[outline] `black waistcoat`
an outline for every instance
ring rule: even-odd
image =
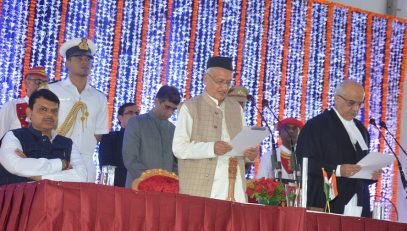
[[[72,147],[72,140],[68,138],[58,135],[51,142],[47,136],[43,136],[41,132],[34,129],[30,126],[29,128],[21,128],[13,130],[12,131],[14,135],[20,142],[22,146],[23,151],[27,158],[38,158],[57,159],[55,158],[63,159],[70,162],[70,158]],[[4,167],[0,165],[0,185],[13,183],[33,181],[30,178],[22,177],[13,174],[7,171]]]

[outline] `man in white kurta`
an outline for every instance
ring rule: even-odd
[[[87,169],[88,182],[96,182],[96,165],[93,159],[93,156],[97,142],[100,140],[102,134],[108,134],[108,122],[107,103],[106,96],[88,83],[88,77],[92,64],[93,55],[95,51],[95,47],[92,41],[87,39],[78,38],[66,42],[61,47],[60,53],[66,58],[66,66],[69,71],[69,77],[64,80],[50,84],[49,89],[55,93],[61,101],[59,115],[58,127],[57,132],[62,135],[71,138],[74,144],[78,146],[83,159],[86,165]]]
[[[47,83],[48,78],[45,72],[45,68],[40,66],[36,67],[33,67],[29,69],[24,77],[25,84],[26,88],[26,96],[22,98],[14,99],[7,102],[1,107],[0,114],[0,139],[4,136],[7,131],[18,128],[24,127],[28,127],[28,122],[26,118],[26,110],[28,103],[28,99],[33,92],[38,89],[41,84]]]
[[[203,179],[210,181],[210,194],[206,193],[206,189],[201,189],[197,186],[191,190],[186,190],[188,194],[194,195],[205,196],[212,198],[225,200],[228,195],[228,172],[230,153],[232,147],[229,143],[231,139],[230,131],[231,127],[227,125],[231,119],[226,116],[228,110],[236,112],[241,115],[234,115],[235,119],[240,117],[241,121],[235,120],[234,124],[239,127],[243,127],[243,114],[242,109],[236,100],[225,98],[231,85],[232,73],[232,66],[230,58],[220,57],[212,57],[208,62],[208,69],[204,76],[205,92],[201,95],[187,102],[181,107],[175,129],[173,144],[173,151],[175,156],[179,159],[180,189],[180,193],[185,193],[183,190],[183,160],[190,160],[192,165],[194,160],[203,162],[203,169],[196,169],[196,172],[200,171],[204,175],[203,178],[210,176],[214,177],[210,179]],[[211,127],[215,130],[221,127],[221,132],[217,131],[216,134],[220,134],[220,139],[208,142],[197,140],[193,140],[195,125],[200,123],[199,116],[195,117],[197,113],[191,113],[191,109],[190,105],[195,101],[200,101],[196,104],[204,104],[203,108],[208,107],[214,110],[213,117],[217,119],[221,114],[221,126],[216,125]],[[234,199],[239,202],[246,202],[246,195],[244,185],[244,167],[243,158],[240,166],[238,165],[234,194]],[[243,155],[251,160],[255,159],[258,152],[256,148],[248,148]],[[210,172],[212,168],[207,166],[215,159],[215,165],[214,172]],[[201,105],[197,105],[199,113]],[[203,140],[207,138],[203,135]],[[236,122],[241,123],[239,126]],[[213,122],[211,118],[208,120]],[[233,134],[236,135],[236,130]]]

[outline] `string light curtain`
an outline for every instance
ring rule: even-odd
[[[390,152],[388,148],[375,129],[369,127],[369,118],[384,121],[391,132],[400,138],[401,110],[406,61],[406,21],[319,0],[270,0],[260,1],[238,0],[193,0],[146,0],[142,1],[90,0],[81,1],[67,0],[2,0],[0,6],[0,106],[10,99],[25,96],[25,88],[22,78],[30,66],[44,65],[51,81],[67,78],[64,61],[57,51],[64,41],[76,37],[89,37],[97,43],[97,50],[90,79],[91,84],[106,94],[109,104],[110,125],[114,131],[118,129],[117,108],[125,102],[133,101],[146,113],[153,105],[154,96],[161,84],[169,84],[177,87],[186,100],[201,93],[204,88],[202,79],[207,59],[214,54],[233,57],[235,70],[234,84],[246,86],[254,97],[254,101],[249,103],[245,115],[247,123],[251,125],[262,125],[259,114],[253,107],[254,102],[264,114],[268,123],[274,126],[277,122],[272,112],[280,119],[290,116],[306,121],[332,106],[334,89],[344,79],[354,79],[363,84],[366,92],[365,104],[358,117],[369,129],[372,140],[370,147],[372,151]],[[398,173],[396,164],[385,169],[381,179],[371,188],[372,198],[376,195],[397,202],[396,192]],[[270,137],[263,142],[261,152],[270,151]],[[395,215],[389,203],[386,208],[386,219]],[[264,107],[262,99],[268,99],[271,111]],[[249,177],[256,173],[257,163]],[[392,141],[391,146],[400,152]]]

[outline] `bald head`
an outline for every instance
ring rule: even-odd
[[[346,91],[354,91],[363,92],[363,97],[364,95],[364,89],[361,84],[354,80],[345,80],[339,84],[336,88],[335,91],[335,95],[341,95],[346,94]]]
[[[334,103],[335,103],[334,107],[344,119],[349,120],[347,121],[354,119],[359,112],[360,108],[363,104],[364,100],[364,89],[362,85],[357,82],[353,80],[345,80],[337,86],[335,90]]]

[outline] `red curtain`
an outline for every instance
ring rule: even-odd
[[[231,203],[231,202],[170,193],[138,192],[123,188],[84,183],[71,183],[47,181],[31,183],[12,184],[0,187],[0,230],[7,230],[163,230],[294,230],[407,230],[407,224],[400,224],[384,221],[378,221],[370,219],[346,217],[326,214],[308,213],[303,208],[284,208],[251,204]]]

